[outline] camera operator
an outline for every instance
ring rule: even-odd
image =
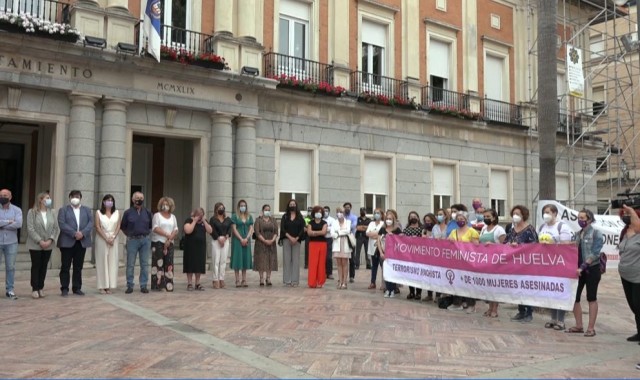
[[[640,210],[635,209],[623,204],[620,214],[625,226],[621,233],[619,248],[620,260],[618,268],[621,278],[623,288],[629,307],[635,316],[636,328],[636,334],[626,339],[629,341],[640,342]]]

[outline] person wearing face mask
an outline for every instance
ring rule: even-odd
[[[368,238],[368,253],[371,257],[371,280],[368,289],[376,289],[376,285],[378,266],[382,270],[379,251],[377,249],[377,240],[379,236],[379,232],[383,229],[385,223],[382,217],[383,213],[383,209],[377,208],[373,212],[373,219],[369,224],[365,233]],[[381,289],[385,289],[382,286]]]
[[[352,204],[349,202],[345,202],[343,205],[344,215],[345,219],[349,220],[351,224],[351,234],[355,235],[357,231],[357,224],[358,218],[356,214],[352,210]],[[353,283],[355,279],[355,271],[356,267],[355,254],[355,249],[350,251],[350,256],[348,262],[349,282]],[[359,259],[358,264],[359,266]]]
[[[519,244],[523,244],[538,243],[538,236],[534,227],[528,223],[530,213],[527,207],[522,205],[516,205],[511,210],[510,215],[512,219],[512,226],[510,231],[506,235],[504,242],[504,244],[509,244],[515,246]],[[525,305],[518,305],[518,313],[510,319],[513,321],[528,323],[532,321],[533,307]]]
[[[386,236],[390,234],[401,234],[402,230],[398,227],[397,212],[392,209],[386,210],[385,219],[385,224],[384,228],[381,228],[378,234],[377,243],[377,248],[380,258],[382,264],[385,258],[385,244]],[[384,298],[394,298],[396,293],[399,293],[399,289],[395,283],[389,281],[385,281],[385,289]]]
[[[473,219],[471,219],[471,216],[469,217],[472,224],[472,228],[479,232],[482,231],[483,227],[485,226],[484,221],[484,216],[485,208],[481,206],[475,209],[476,211],[473,216]]]
[[[366,264],[366,269],[371,269],[371,261],[370,257],[368,253],[368,238],[366,235],[367,226],[371,223],[371,219],[366,215],[366,210],[363,206],[360,210],[360,216],[357,220],[356,231],[355,235],[356,239],[355,262],[355,269],[358,270],[359,269],[361,260],[360,255],[363,248],[364,248]]]
[[[35,299],[46,297],[43,290],[48,265],[53,247],[54,247],[60,231],[57,220],[51,208],[52,201],[48,192],[43,192],[38,195],[32,208],[28,211],[27,218],[27,228],[28,236],[26,245],[31,257],[31,277],[32,297]]]
[[[287,209],[281,220],[280,235],[280,241],[283,248],[283,283],[287,286],[298,286],[300,274],[300,248],[305,230],[305,222],[295,199],[291,199],[288,203]],[[323,213],[320,211],[321,217]]]
[[[552,204],[548,204],[543,207],[543,217],[544,223],[538,228],[538,236],[540,238],[546,235],[551,237],[552,241],[552,244],[572,244],[572,232],[568,224],[558,220],[557,216],[558,212],[557,207]],[[555,309],[551,309],[551,320],[544,324],[545,328],[551,328],[558,331],[564,331],[565,327],[564,318],[566,313],[565,310]]]
[[[186,273],[188,282],[187,287],[188,292],[194,290],[205,291],[200,282],[201,275],[205,274],[206,270],[206,235],[213,233],[213,228],[207,221],[205,217],[205,212],[203,208],[196,208],[191,213],[190,218],[186,219],[183,226],[184,234],[183,269],[183,273]],[[193,278],[195,274],[195,289],[193,285]]]
[[[18,298],[15,293],[14,288],[15,264],[18,248],[18,239],[17,230],[21,228],[23,220],[22,215],[22,210],[11,203],[12,195],[8,189],[2,189],[0,192],[0,249],[4,256],[6,279],[6,297],[12,300],[17,300]]]
[[[423,221],[422,230],[423,228],[422,236],[430,239],[435,238],[433,231],[436,226],[438,225],[438,221],[436,215],[432,213],[428,213],[423,217]],[[434,301],[434,294],[432,290],[427,290],[427,296],[422,300],[425,302]],[[436,292],[436,299],[440,295]]]
[[[58,213],[58,222],[60,229],[60,233],[58,241],[58,246],[61,252],[61,266],[60,273],[61,295],[67,297],[69,292],[70,272],[71,266],[73,266],[72,288],[72,292],[83,297],[84,293],[81,289],[82,285],[82,271],[86,249],[92,245],[91,236],[91,232],[93,229],[93,218],[89,208],[81,204],[82,195],[79,190],[72,190],[69,194],[70,204],[61,208]]]
[[[640,342],[640,210],[636,210],[624,205],[620,212],[622,221],[624,222],[625,226],[621,232],[619,248],[620,258],[618,269],[621,279],[623,289],[628,305],[635,317],[636,333],[626,339],[629,342]]]
[[[306,232],[303,234],[304,246],[304,269],[308,269],[308,264],[309,244],[309,240],[307,239]],[[304,218],[305,227],[305,231],[306,231],[306,227],[313,218],[312,211],[313,207],[309,207],[308,206],[306,215]]]
[[[456,218],[457,214],[462,212],[465,214],[465,218],[468,222],[467,207],[462,204],[455,204],[451,206],[450,221],[447,226],[446,233],[446,238],[450,237],[451,232],[458,228]],[[469,226],[472,224],[468,223]]]
[[[566,332],[571,333],[583,333],[587,337],[592,337],[596,335],[595,326],[598,310],[597,295],[598,285],[601,279],[600,258],[604,244],[604,240],[602,232],[592,227],[594,216],[590,210],[584,209],[578,213],[578,223],[581,229],[576,236],[576,243],[578,247],[578,284],[573,311],[576,322],[575,326],[568,329]],[[587,291],[587,297],[589,312],[588,328],[584,332],[582,311],[580,300],[582,292],[586,285]]]
[[[416,211],[410,211],[408,216],[407,225],[404,229],[402,233],[406,236],[415,237],[419,237],[423,235],[423,229],[420,224],[420,220],[419,215]],[[422,289],[409,286],[409,293],[407,296],[407,300],[414,300],[420,301],[422,297]]]
[[[497,211],[493,209],[484,210],[483,217],[483,222],[484,226],[480,232],[479,241],[480,243],[485,245],[494,244],[503,244],[506,237],[506,232],[499,224],[499,219]],[[489,302],[489,308],[483,315],[490,318],[498,318],[498,310],[499,302],[493,302]]]
[[[262,215],[257,218],[254,227],[256,237],[255,246],[253,269],[259,273],[260,279],[260,287],[265,286],[264,277],[266,274],[266,286],[273,286],[270,279],[272,271],[278,270],[276,242],[278,238],[278,226],[274,218],[271,214],[271,209],[270,205],[266,204],[262,206]]]
[[[338,289],[347,289],[347,276],[350,274],[349,261],[352,251],[349,245],[348,241],[351,230],[351,222],[344,213],[344,209],[340,207],[336,207],[336,219],[330,227],[330,231],[333,240],[332,247],[333,257],[336,258],[339,279],[337,285]]]
[[[247,269],[252,269],[251,238],[253,231],[254,219],[248,211],[248,207],[245,200],[240,200],[237,205],[236,212],[232,217],[232,230],[233,240],[230,266],[234,270],[236,283],[236,287],[248,287],[246,280],[246,273]],[[240,280],[240,273],[243,275]]]
[[[114,197],[110,194],[106,194],[103,198],[100,207],[96,212],[94,225],[95,225],[96,236],[94,249],[96,273],[97,287],[101,294],[111,294],[112,290],[117,288],[117,284],[119,257],[119,250],[117,238],[120,231],[120,219],[118,210],[116,209]]]
[[[226,214],[226,210],[223,203],[219,202],[214,205],[215,214],[210,219],[209,223],[212,227],[211,238],[212,236],[212,248],[211,252],[213,269],[212,274],[212,287],[215,289],[225,288],[224,276],[225,276],[227,258],[229,254],[230,241],[233,221]]]
[[[482,201],[478,198],[472,198],[472,209],[468,213],[468,219],[472,225],[472,226],[477,223],[482,223],[483,217],[482,217],[485,209],[483,206]],[[480,232],[481,227],[480,225],[480,229],[473,227]]]
[[[326,247],[327,251],[326,254],[325,273],[328,279],[334,279],[333,272],[333,254],[332,250],[333,244],[333,238],[331,234],[330,226],[331,226],[335,223],[336,219],[331,216],[330,213],[331,210],[329,206],[324,206],[323,220],[327,223],[328,228],[325,236],[326,240]]]
[[[177,220],[173,212],[175,208],[175,204],[172,198],[168,197],[162,197],[159,201],[157,207],[157,211],[152,220],[151,249],[152,260],[151,275],[151,289],[158,291],[165,290],[169,292],[173,292],[174,260],[174,241],[179,231]]]
[[[474,229],[469,226],[469,222],[467,218],[467,213],[463,211],[458,211],[456,217],[456,229],[453,230],[449,236],[448,239],[452,241],[470,243],[479,243],[479,233]],[[454,297],[453,304],[446,309],[451,310],[461,310],[466,309],[467,313],[475,313],[476,309],[475,305],[476,303],[475,299],[463,297]]]
[[[140,273],[139,277],[140,287],[140,291],[145,294],[149,293],[148,286],[148,278],[150,262],[150,253],[151,243],[149,236],[151,232],[153,215],[144,205],[144,195],[140,192],[134,192],[131,199],[133,205],[123,213],[121,224],[121,230],[127,237],[125,248],[126,250],[126,279],[127,285],[126,294],[132,294],[134,285],[134,270],[137,257],[139,257],[140,267]]]
[[[323,210],[322,206],[315,206],[312,210],[313,218],[306,227],[306,232],[310,241],[309,248],[309,259],[308,286],[311,288],[322,288],[326,280],[326,274],[324,273],[326,266],[326,255],[327,249],[326,244],[326,235],[329,228],[325,220],[323,220]]]
[[[437,224],[433,225],[432,236],[437,239],[446,239],[447,237],[446,230],[447,232],[448,225],[450,221],[448,212],[445,209],[441,208],[436,211],[436,216],[435,214]]]

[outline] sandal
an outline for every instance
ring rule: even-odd
[[[246,284],[246,280],[242,280],[241,282],[241,286],[244,287],[248,287],[247,282]]]
[[[594,330],[587,330],[584,334],[585,337],[592,337],[596,336],[596,331]]]
[[[265,283],[261,280],[259,284],[260,287],[264,287],[265,285]]]
[[[490,313],[491,314],[489,310],[488,310],[484,312],[483,315],[485,317],[490,317]]]
[[[376,289],[376,285],[373,283],[371,283],[368,287],[368,289]]]
[[[187,286],[187,290],[189,291],[193,291],[193,289],[194,289],[192,284],[188,284]]]
[[[564,331],[567,333],[584,333],[584,331],[582,327],[579,327],[575,326],[573,327],[572,327],[567,330]]]
[[[266,282],[266,286],[272,286],[272,283],[269,278],[268,280],[267,278]]]
[[[205,290],[203,286],[200,284],[196,284],[195,286],[195,290],[202,291],[204,291]]]
[[[553,329],[557,331],[561,331],[565,330],[565,324],[561,322],[554,325]]]
[[[554,322],[548,322],[546,323],[545,323],[544,327],[547,328],[554,328],[555,324]]]
[[[238,280],[236,280],[235,287],[237,288],[241,287],[240,281]]]
[[[488,316],[488,317],[493,318],[498,318],[498,313],[496,312],[494,313],[490,313]]]

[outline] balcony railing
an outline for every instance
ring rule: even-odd
[[[404,101],[408,101],[408,85],[406,81],[398,80],[393,78],[360,71],[352,71],[350,77],[351,91],[359,95],[363,93],[368,93],[376,96],[381,95],[391,99],[397,97]]]
[[[279,78],[283,77],[290,78],[294,77],[300,81],[307,81],[313,83],[319,83],[324,82],[333,85],[333,66],[328,64],[318,62],[296,57],[271,52],[263,55],[263,72],[265,77],[272,78]]]
[[[502,101],[484,98],[480,100],[481,102],[480,107],[483,120],[513,125],[523,125],[522,120],[522,114],[521,107],[518,105]]]
[[[457,112],[468,111],[469,109],[469,95],[452,91],[437,87],[429,86],[424,86],[422,89],[422,106],[428,109],[434,109],[449,110]]]
[[[20,14],[27,13],[44,21],[48,21],[52,23],[70,23],[70,4],[64,2],[52,0],[0,0],[0,14],[5,14],[9,13]]]
[[[567,130],[571,135],[577,136],[581,134],[589,125],[593,118],[594,117],[582,114],[578,114],[574,115],[566,112],[567,111],[560,111],[558,115],[558,120],[557,133],[562,134],[567,134]]]
[[[195,55],[201,53],[214,53],[213,44],[213,36],[206,34],[163,24],[161,28],[162,33],[161,36],[162,45],[177,49],[183,49]]]

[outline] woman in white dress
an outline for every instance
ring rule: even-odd
[[[97,286],[101,294],[111,294],[111,290],[117,287],[118,270],[119,262],[119,249],[117,237],[120,231],[120,216],[115,204],[115,199],[110,193],[103,197],[101,208],[96,211],[95,226],[96,232],[96,236],[94,248],[95,253]]]

